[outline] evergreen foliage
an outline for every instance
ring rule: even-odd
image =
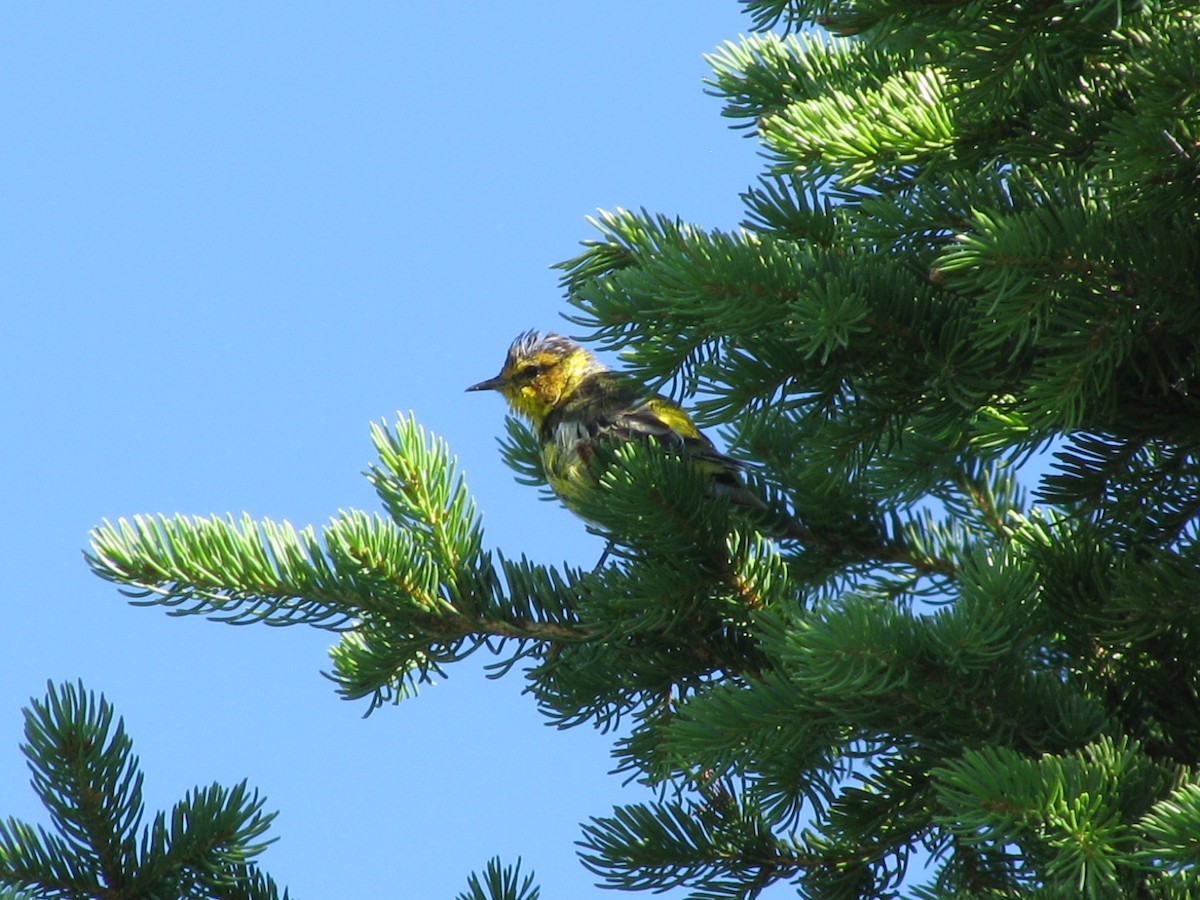
[[[472,874],[468,880],[468,891],[459,894],[455,900],[540,900],[540,889],[534,885],[534,876],[530,875],[521,878],[520,861],[513,867],[502,866],[498,858],[493,858],[487,865],[484,875]]]
[[[618,447],[603,460],[602,491],[586,514],[612,539],[612,554],[594,571],[548,566],[491,550],[448,449],[407,416],[372,432],[381,460],[368,474],[387,515],[344,512],[318,532],[267,521],[142,517],[96,528],[88,558],[94,570],[144,602],[227,621],[314,625],[338,633],[333,675],[343,695],[379,706],[411,693],[431,673],[485,647],[504,671],[521,665],[541,710],[559,725],[629,726],[615,747],[621,770],[660,789],[658,802],[625,806],[584,826],[582,860],[609,887],[631,890],[687,885],[693,898],[749,897],[780,880],[815,898],[895,896],[914,852],[932,853],[934,870],[912,897],[1188,897],[1200,892],[1200,603],[1200,16],[1183,2],[858,0],[745,2],[755,24],[793,34],[752,34],[715,52],[710,86],[730,117],[762,143],[769,169],[745,194],[746,221],[739,231],[707,230],[648,212],[604,212],[580,255],[561,265],[573,322],[648,384],[687,397],[701,424],[720,431],[770,508],[753,515],[707,499],[694,472],[654,447]],[[511,422],[501,451],[524,484],[545,484],[530,435]],[[1022,462],[1050,450],[1057,461],[1030,501],[1016,478]],[[481,884],[533,896],[495,865]],[[796,32],[815,21],[829,36]]]
[[[149,826],[143,827],[142,775],[121,719],[114,724],[112,706],[78,685],[49,686],[46,698],[25,709],[25,742],[22,746],[32,774],[32,786],[51,817],[54,832],[10,818],[0,823],[0,897],[29,900],[92,900],[98,898],[145,898],[149,900],[274,900],[281,896],[273,882],[252,861],[270,841],[263,838],[275,814],[262,812],[264,801],[243,782],[228,790],[216,784],[191,791],[166,814],[159,812]]]

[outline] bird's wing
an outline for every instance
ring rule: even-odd
[[[736,470],[741,467],[737,461],[718,452],[712,443],[697,427],[685,411],[673,402],[660,396],[654,396],[616,411],[612,415],[604,417],[608,422],[607,428],[602,428],[599,435],[610,434],[622,440],[651,437],[663,444],[680,450],[693,459],[709,463],[719,468]]]
[[[745,487],[739,474],[743,467],[740,462],[719,452],[682,408],[669,399],[656,395],[648,396],[632,386],[613,387],[610,382],[586,385],[558,416],[549,418],[543,426],[554,438],[553,445],[571,444],[575,453],[586,453],[586,444],[597,441],[625,441],[653,438],[663,446],[674,450],[690,460],[709,476],[711,494],[727,497],[737,505],[764,508],[763,501]]]

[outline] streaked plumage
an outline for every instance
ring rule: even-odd
[[[595,486],[596,475],[587,466],[591,451],[600,441],[624,441],[651,438],[693,461],[708,476],[712,494],[727,497],[734,503],[761,508],[763,504],[741,481],[738,462],[718,452],[681,407],[666,398],[645,392],[617,376],[584,348],[559,334],[541,334],[530,331],[517,336],[510,347],[499,375],[469,387],[467,391],[496,390],[504,396],[511,409],[528,421],[539,442],[544,469],[551,487],[570,509],[577,497]]]

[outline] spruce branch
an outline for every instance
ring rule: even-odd
[[[482,529],[465,485],[444,442],[426,433],[410,418],[400,417],[392,430],[375,424],[371,433],[381,461],[367,472],[389,515],[343,512],[318,533],[265,519],[139,516],[93,530],[87,560],[97,574],[116,583],[142,603],[166,606],[173,615],[199,615],[234,624],[311,625],[344,635],[333,653],[334,676],[346,697],[372,696],[376,706],[386,698],[406,695],[433,671],[486,645],[500,653],[508,642],[515,642],[514,659],[529,653],[528,646],[587,640],[589,635],[564,601],[582,575],[498,560],[482,550]]]
[[[228,790],[218,785],[192,790],[172,809],[169,825],[164,813],[158,813],[151,826],[143,828],[142,776],[121,720],[113,721],[113,707],[78,684],[50,685],[45,701],[34,700],[25,713],[25,742],[22,747],[32,773],[32,785],[48,811],[57,835],[10,818],[0,825],[0,886],[25,892],[28,897],[82,900],[98,897],[153,896],[188,898],[228,897],[232,900],[276,900],[280,895],[272,880],[257,868],[254,860],[273,839],[264,839],[275,814],[262,812],[265,802],[243,782]]]
[[[468,880],[468,890],[457,895],[456,900],[539,900],[541,895],[540,888],[535,886],[533,873],[521,878],[521,859],[514,866],[502,866],[499,858],[495,857],[488,862],[483,877],[473,872]]]
[[[1162,791],[1170,781],[1167,769],[1140,758],[1136,742],[1101,739],[1073,754],[1029,759],[1000,746],[967,752],[959,761],[935,771],[935,790],[946,806],[941,823],[961,840],[986,846],[1001,840],[1018,844],[1029,862],[1043,866],[1054,877],[1077,884],[1087,896],[1118,896],[1128,890],[1141,867],[1135,860],[1159,856],[1160,847],[1142,847],[1133,826],[1135,817],[1141,814],[1147,790]],[[1143,826],[1145,833],[1166,838],[1163,830]],[[1162,821],[1154,813],[1146,822]]]
[[[761,821],[731,798],[725,805],[697,807],[677,803],[632,805],[615,808],[611,816],[594,818],[584,828],[580,856],[585,866],[603,879],[604,886],[622,890],[664,890],[681,886],[692,886],[696,897],[749,897],[770,883],[790,877],[800,865],[810,860],[787,843],[775,839]]]
[[[1147,848],[1141,852],[1148,865],[1153,865],[1163,861],[1173,870],[1193,868],[1200,862],[1200,794],[1200,784],[1193,781],[1179,785],[1167,796],[1157,802],[1137,824],[1137,829],[1147,839]]]

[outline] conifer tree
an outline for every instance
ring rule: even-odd
[[[652,447],[618,446],[599,460],[601,488],[586,511],[611,540],[612,552],[596,571],[546,565],[490,547],[448,448],[407,416],[372,430],[380,461],[368,472],[385,512],[344,512],[319,531],[248,519],[140,517],[96,528],[88,557],[93,570],[149,603],[229,621],[312,625],[338,634],[333,667],[341,694],[381,707],[480,646],[521,667],[541,711],[561,726],[632,724],[614,749],[622,770],[660,788],[659,801],[623,806],[584,825],[582,860],[606,886],[629,890],[687,885],[695,898],[747,897],[780,880],[815,898],[885,897],[898,891],[914,852],[932,853],[935,871],[911,897],[1191,897],[1200,892],[1200,779],[1200,544],[1200,22],[1191,3],[1118,1],[748,0],[757,33],[715,51],[710,88],[733,120],[761,143],[768,169],[745,194],[745,226],[720,232],[644,211],[603,213],[579,256],[561,265],[571,322],[648,384],[686,398],[701,424],[722,434],[770,509],[751,515],[710,499],[686,464]],[[502,451],[521,481],[544,484],[532,437],[512,421]],[[1029,497],[1017,473],[1037,452],[1056,460]]]

